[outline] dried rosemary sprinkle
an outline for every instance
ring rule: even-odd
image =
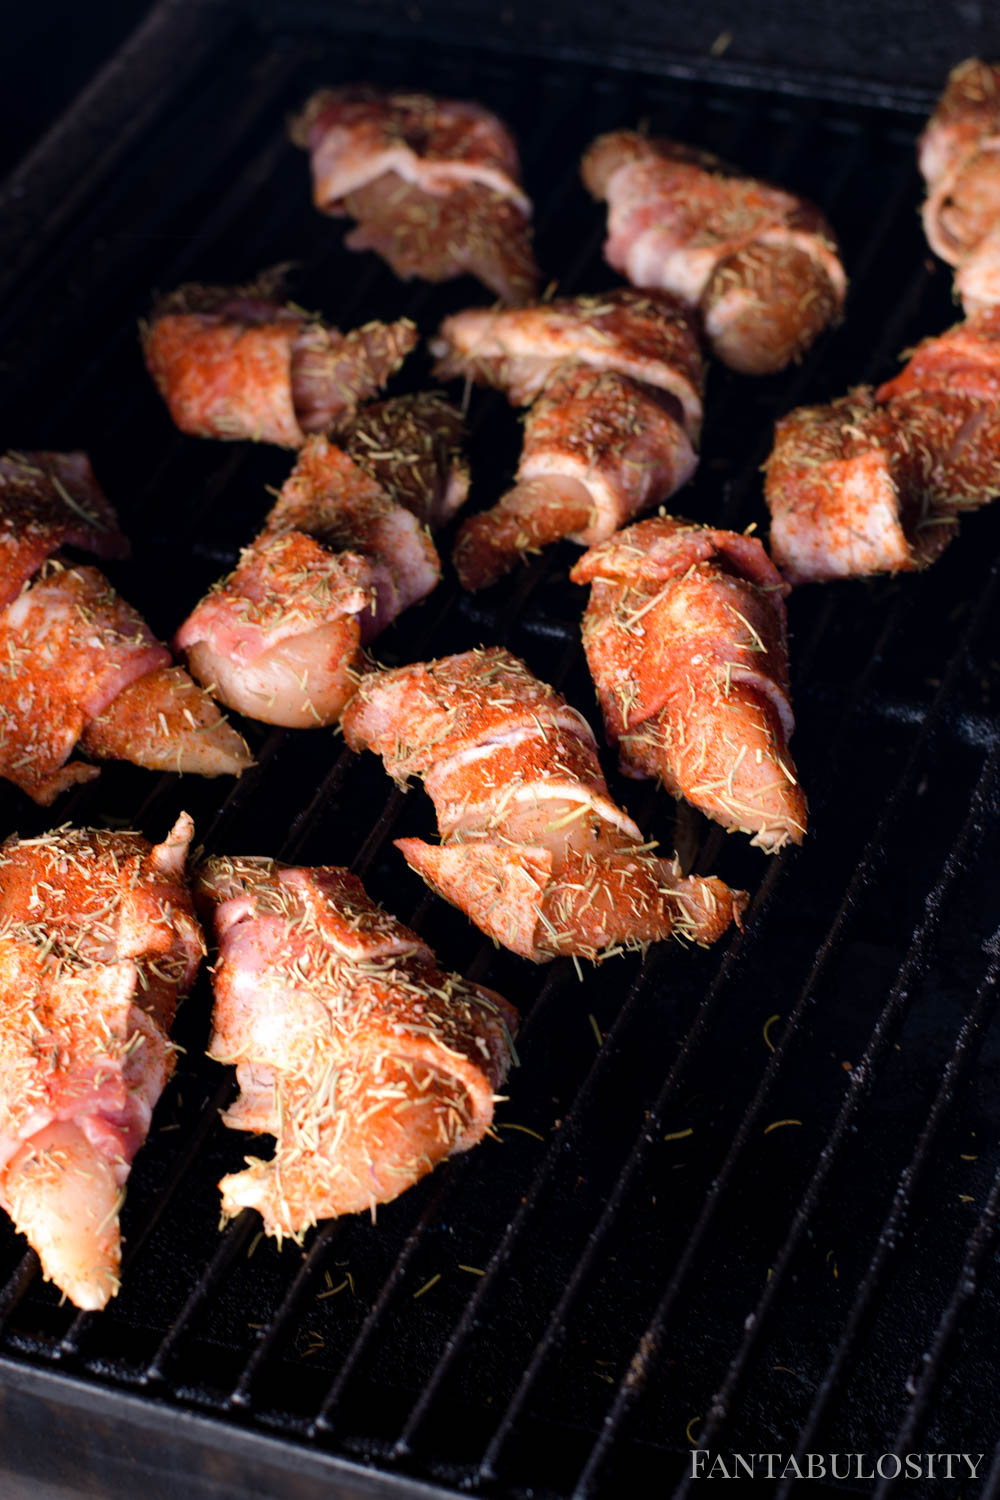
[[[529,1127],[509,1122],[502,1122],[497,1127],[502,1130],[514,1130],[528,1135],[540,1141],[544,1142],[545,1137]]]
[[[437,1284],[442,1278],[442,1273],[436,1273],[415,1292],[413,1294],[413,1300],[417,1300]]]

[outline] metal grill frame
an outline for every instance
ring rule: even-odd
[[[641,1198],[665,1176],[662,1147],[704,1053],[729,1025],[775,943],[795,934],[795,884],[814,854],[748,855],[705,824],[678,822],[698,869],[738,870],[754,893],[744,930],[710,956],[658,949],[626,969],[623,996],[601,970],[580,996],[569,964],[539,973],[520,1046],[530,1067],[533,1046],[550,1047],[571,1014],[593,1004],[605,1022],[601,1048],[560,1075],[560,1119],[533,1162],[518,1160],[511,1211],[447,1331],[432,1330],[429,1371],[385,1436],[361,1431],[357,1403],[380,1384],[367,1370],[445,1219],[472,1203],[480,1153],[453,1162],[400,1203],[399,1247],[336,1367],[317,1378],[309,1415],[274,1405],[298,1330],[341,1240],[361,1233],[334,1223],[314,1234],[303,1258],[269,1277],[278,1291],[259,1330],[221,1366],[236,1372],[222,1393],[196,1370],[210,1322],[255,1242],[256,1222],[245,1213],[204,1249],[203,1265],[139,1368],[104,1342],[102,1315],[72,1314],[39,1288],[33,1254],[0,1265],[0,1429],[8,1471],[71,1482],[83,1493],[171,1495],[180,1472],[194,1494],[383,1495],[596,1496],[639,1492],[643,1483],[687,1493],[684,1425],[650,1438],[649,1404],[662,1399],[671,1328],[690,1332],[698,1297],[687,1288],[727,1253],[717,1226],[734,1214],[766,1121],[818,1026],[819,1001],[843,998],[837,979],[881,880],[900,882],[922,785],[962,779],[936,866],[918,876],[894,939],[893,973],[858,1025],[858,1049],[823,1138],[793,1160],[802,1177],[769,1267],[696,1419],[698,1443],[719,1446],[746,1429],[747,1390],[774,1377],[759,1361],[796,1297],[795,1286],[864,1112],[881,1109],[903,1025],[921,1007],[950,916],[983,877],[983,841],[997,833],[997,725],[974,682],[997,611],[996,517],[969,522],[983,556],[964,555],[957,593],[952,551],[926,579],[824,592],[792,613],[801,738],[810,713],[832,728],[810,769],[814,822],[829,831],[837,766],[865,735],[888,755],[908,726],[915,731],[868,822],[835,902],[811,924],[821,937],[789,996],[772,1051],[747,1059],[747,1087],[671,1260],[649,1269],[599,1421],[577,1432],[544,1413],[555,1366],[582,1381],[595,1373],[566,1355]],[[182,209],[193,232],[156,263],[164,288],[194,273],[226,275],[213,259],[247,221],[287,155],[280,116],[335,47],[381,69],[373,36],[328,41],[292,24],[270,37],[236,7],[166,0],[0,193],[0,285],[8,295],[0,385],[11,413],[28,421],[68,305],[73,328],[87,321],[60,280],[82,254],[77,297],[86,298],[130,260],[129,228],[119,209],[148,160],[180,161],[201,120],[214,118],[206,91],[219,64],[230,110],[224,135],[204,141]],[[761,517],[756,470],[770,443],[766,416],[888,371],[903,341],[946,324],[942,277],[906,239],[904,284],[894,287],[886,265],[918,193],[905,139],[932,101],[924,91],[786,78],[790,101],[766,100],[761,72],[656,57],[640,79],[634,57],[537,56],[535,78],[563,78],[522,140],[530,187],[538,190],[542,244],[562,215],[582,223],[571,157],[550,176],[552,142],[586,141],[593,115],[629,124],[632,87],[668,102],[656,123],[745,159],[757,149],[774,178],[808,185],[807,142],[841,132],[845,144],[818,196],[837,227],[849,222],[866,148],[884,128],[901,169],[864,233],[855,233],[851,319],[892,288],[863,362],[850,324],[782,379],[755,387],[713,372],[702,468],[690,513],[734,526]],[[927,1224],[926,1182],[942,1179],[941,1148],[990,1041],[1000,943],[995,931],[964,953],[965,1015],[938,1053],[921,1129],[897,1132],[866,1267],[857,1269],[830,1358],[804,1398],[787,1398],[787,1451],[802,1454],[862,1420],[853,1389],[911,1232]],[[524,1272],[531,1241],[589,1148],[602,1107],[635,1062],[651,1010],[669,985],[679,992],[675,1036],[624,1135],[604,1200],[589,1205],[567,1275],[544,1290],[528,1357],[509,1367],[497,1415],[471,1412],[461,1375]],[[190,543],[192,573],[207,581],[254,529],[243,495],[268,457],[196,446],[172,432],[162,417],[155,465],[130,496],[124,522],[139,544],[122,591],[144,605],[142,570],[171,531],[174,563]],[[385,644],[412,659],[484,640],[507,642],[547,663],[547,674],[585,707],[575,620],[583,601],[559,581],[568,553],[552,552],[489,596],[460,599],[452,582]],[[983,1153],[975,1203],[950,1249],[955,1263],[917,1366],[896,1363],[900,1409],[880,1430],[903,1453],[926,1440],[962,1369],[954,1348],[974,1306],[992,1329],[1000,1156]],[[199,837],[211,848],[260,836],[259,852],[319,858],[350,787],[379,781],[345,750],[302,752],[318,783],[288,817],[259,810],[298,751],[276,730],[254,737],[259,766],[221,796],[195,788]],[[443,960],[476,978],[523,975],[397,873],[387,846],[415,802],[389,790],[351,852],[354,867],[405,920],[432,931]],[[203,1065],[163,1182],[129,1227],[125,1276],[156,1256],[212,1142],[233,1082]],[[155,832],[178,801],[177,781],[112,771],[55,809],[73,821],[128,815]],[[54,408],[30,431],[5,431],[9,443],[57,446],[50,430],[70,430],[104,372],[124,362],[133,324],[119,318],[110,339],[55,383]],[[415,61],[393,52],[387,70],[461,78],[469,95],[513,88],[514,52],[416,43]],[[934,657],[935,684],[886,691],[884,662],[908,668],[903,643],[930,602],[965,606],[967,584],[974,596]],[[427,330],[439,293],[396,287],[370,258],[356,260],[351,293],[323,305],[345,327],[392,298]],[[515,426],[496,397],[473,402],[474,481],[497,450],[514,455]],[[595,210],[560,282],[611,281],[599,267],[600,213]],[[842,684],[829,666],[848,602],[862,614],[855,674]],[[301,175],[273,207],[261,238],[271,245],[304,216]],[[97,439],[108,456],[144,395],[122,391]],[[662,801],[649,788],[629,797],[642,825],[671,836]],[[714,479],[712,457],[746,402],[738,461]],[[337,260],[338,228],[315,234],[314,279]],[[171,477],[199,473],[195,503],[173,511]],[[470,1420],[469,1457],[447,1446],[455,1411]],[[541,1473],[531,1450],[539,1436],[566,1449]],[[9,797],[10,817],[51,822]],[[1000,1493],[1000,1445],[984,1492]],[[178,199],[163,196],[164,236]],[[111,223],[105,254],[89,245]],[[230,163],[234,180],[212,195]]]

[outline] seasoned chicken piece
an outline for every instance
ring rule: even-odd
[[[69,568],[53,559],[0,615],[0,773],[44,806],[70,786],[97,777],[100,768],[69,759],[79,740],[94,753],[159,766],[158,756],[169,755],[170,769],[195,771],[200,774],[239,773],[251,760],[242,739],[226,726],[211,700],[184,673],[158,678],[155,696],[138,686],[150,674],[163,674],[172,660],[137,612],[120,597],[97,568]],[[185,712],[194,714],[207,729],[195,738]],[[170,736],[171,721],[178,733]]]
[[[359,404],[375,395],[417,343],[417,329],[406,319],[387,324],[374,322],[344,334],[312,315],[275,301],[277,281],[273,273],[248,289],[185,285],[157,304],[142,331],[146,364],[179,429],[196,436],[261,441],[296,448],[310,435],[351,422]]]
[[[169,653],[154,637],[139,615],[115,593],[99,570],[89,567],[69,569],[49,563],[36,581],[0,613],[0,772],[44,806],[70,785],[97,777],[99,769],[81,762],[67,763],[88,721],[102,713],[121,691],[138,678],[171,662]]]
[[[369,1210],[398,1196],[447,1157],[475,1146],[491,1126],[495,1095],[509,1068],[518,1013],[499,995],[441,971],[424,942],[369,900],[358,878],[344,869],[289,867],[262,857],[206,860],[198,875],[198,898],[213,914],[220,955],[213,972],[215,1003],[210,1056],[236,1067],[242,1094],[223,1119],[229,1126],[276,1136],[275,1154],[269,1161],[248,1156],[245,1170],[225,1177],[220,1184],[225,1215],[250,1207],[260,1211],[267,1234],[298,1238],[318,1220]]]
[[[697,442],[701,427],[704,366],[698,338],[682,305],[670,295],[619,289],[602,294],[563,298],[518,309],[467,309],[444,320],[430,347],[437,360],[435,372],[439,379],[464,378],[501,388],[515,406],[533,403],[557,370],[569,364],[583,364],[601,370],[614,371],[667,393],[679,402],[688,436]]]
[[[602,541],[638,513],[667,498],[691,478],[698,459],[684,427],[681,409],[675,398],[614,371],[599,371],[588,365],[574,365],[556,374],[527,415],[517,484],[492,509],[465,520],[455,544],[454,561],[462,585],[473,590],[495,582],[526,553],[565,536],[587,545]]]
[[[357,553],[334,553],[301,531],[291,530],[279,535],[264,534],[242,552],[236,569],[212,588],[180,627],[174,639],[175,648],[186,653],[192,673],[230,707],[264,722],[304,728],[335,722],[355,685],[352,673],[360,653],[361,621],[371,619],[374,588],[369,563]]]
[[[343,440],[344,451],[398,503],[412,512],[421,523],[434,529],[444,525],[467,500],[470,471],[461,451],[465,423],[457,409],[436,393],[420,393],[394,398],[362,408]]]
[[[293,141],[310,152],[314,201],[322,213],[351,216],[359,225],[345,239],[349,249],[377,251],[400,277],[442,281],[469,272],[507,302],[521,303],[537,295],[539,274],[531,249],[530,222],[533,207],[521,187],[517,148],[503,121],[477,104],[403,92],[384,92],[365,85],[316,92],[292,126]]]
[[[213,698],[179,665],[157,667],[127,685],[101,713],[86,723],[79,744],[88,755],[100,760],[122,760],[152,770],[204,776],[239,775],[253,763],[244,739],[226,720]]]
[[[846,294],[846,279],[832,231],[817,207],[779,188],[743,175],[708,155],[667,140],[622,130],[598,138],[583,156],[583,182],[595,198],[608,200],[609,214],[605,259],[637,287],[671,292],[702,314],[706,336],[715,354],[732,368],[746,374],[773,373],[801,356],[826,325],[839,316]]]
[[[716,879],[683,878],[676,862],[654,857],[634,822],[610,799],[589,725],[555,691],[532,676],[522,662],[498,647],[365,676],[344,715],[343,730],[349,747],[379,753],[393,779],[421,776],[434,803],[443,842],[438,847],[410,837],[395,841],[410,865],[444,898],[463,910],[482,931],[516,953],[540,963],[569,953],[597,960],[624,947],[641,947],[672,934],[704,944],[716,940],[741,912],[745,898]]]
[[[729,829],[751,834],[753,843],[771,852],[804,838],[807,808],[787,745],[795,724],[789,700],[787,636],[783,595],[789,591],[758,540],[661,515],[630,527],[586,553],[570,574],[575,582],[593,586],[583,625],[583,640],[610,742],[617,746],[625,774],[657,777],[675,796],[683,798]]]
[[[0,1204],[38,1253],[43,1271],[79,1308],[100,1309],[117,1292],[121,1253],[119,1214],[131,1163],[148,1134],[153,1108],[173,1070],[174,1057],[169,1035],[176,1006],[193,982],[204,948],[185,877],[185,861],[194,826],[184,813],[163,843],[152,846],[137,834],[65,828],[32,839],[9,838],[0,848]]]
[[[233,708],[265,722],[303,728],[335,723],[354,687],[363,647],[404,610],[435,588],[441,572],[435,547],[412,512],[391,500],[382,487],[340,449],[321,436],[307,439],[258,539],[242,552],[237,569],[207,594],[177,632],[174,646],[186,652],[193,675]]]
[[[1000,215],[1000,65],[969,58],[952,70],[944,92],[920,139],[919,162],[928,190],[922,213],[925,232],[932,249],[957,271],[956,285],[968,315],[1000,300],[1000,237],[996,228]]]
[[[917,431],[897,422],[889,411],[876,405],[870,387],[858,387],[847,396],[824,405],[801,407],[777,422],[774,445],[766,466],[765,496],[771,513],[771,549],[775,562],[790,584],[925,568],[937,557],[956,533],[956,521],[935,506],[929,483],[930,456]]]
[[[906,432],[910,444],[926,456],[925,485],[933,513],[947,517],[958,511],[980,507],[1000,495],[1000,306],[984,310],[947,330],[944,334],[921,341],[898,376],[882,385],[876,393],[899,430]]]
[[[70,545],[102,557],[120,558],[128,555],[128,543],[118,526],[117,516],[98,485],[86,453],[9,452],[0,459],[0,609],[10,603],[45,561],[63,545]]]

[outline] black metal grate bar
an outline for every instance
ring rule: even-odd
[[[968,857],[971,843],[980,830],[983,807],[994,789],[1000,755],[996,752],[990,756],[975,790],[971,808],[937,884],[928,897],[924,918],[915,932],[911,948],[860,1062],[850,1072],[842,1109],[818,1159],[815,1170],[785,1240],[773,1264],[773,1272],[755,1309],[747,1316],[746,1334],[698,1438],[708,1446],[717,1438],[765,1326],[768,1315],[780,1293],[788,1269],[830,1171],[864,1097],[876,1081],[878,1065],[884,1057],[900,1015],[909,1002],[914,984],[918,981],[942,921],[944,909]],[[691,1480],[689,1475],[677,1489],[678,1496],[689,1493]],[[647,1349],[659,1340],[659,1326],[647,1342]]]
[[[807,1451],[818,1451],[815,1446],[826,1409],[836,1395],[854,1351],[865,1330],[875,1300],[897,1244],[904,1233],[912,1211],[913,1199],[948,1111],[953,1107],[957,1088],[972,1067],[982,1043],[984,1031],[997,1008],[997,960],[991,962],[971,1004],[945,1068],[925,1126],[920,1135],[913,1154],[900,1176],[889,1212],[880,1231],[876,1248],[853,1302],[841,1338],[812,1405],[806,1425],[800,1433],[794,1454],[801,1464]],[[894,1452],[910,1452],[912,1430],[892,1448]],[[927,1355],[927,1370],[939,1371],[942,1363],[939,1353]],[[783,1483],[777,1492],[780,1500],[791,1492],[792,1481]]]

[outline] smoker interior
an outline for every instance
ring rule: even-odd
[[[391,840],[434,831],[428,798],[394,792],[374,757],[352,757],[335,735],[247,729],[258,763],[239,783],[158,777],[120,765],[44,812],[5,788],[2,827],[30,834],[60,821],[134,827],[159,837],[183,806],[207,849],[352,865],[374,896],[425,934],[444,962],[504,992],[524,1011],[523,1038],[496,1135],[367,1220],[348,1218],[279,1251],[247,1213],[219,1233],[217,1181],[254,1143],[219,1124],[232,1076],[203,1058],[211,1000],[207,973],[184,1006],[176,1037],[185,1049],[128,1184],[122,1293],[102,1315],[76,1314],[39,1275],[35,1258],[0,1215],[0,1476],[37,1475],[86,1494],[146,1494],[308,1494],[309,1475],[336,1496],[453,1493],[545,1499],[686,1492],[690,1445],[746,1452],[986,1452],[985,1475],[1000,1431],[996,1214],[1000,1189],[996,945],[998,508],[969,517],[952,549],[924,576],[799,590],[790,601],[797,762],[812,805],[806,847],[771,859],[607,766],[612,787],[651,836],[753,894],[744,929],[708,951],[667,944],[578,975],[569,961],[538,969],[492,947],[409,872]],[[345,252],[342,226],[310,208],[306,157],[286,142],[285,117],[315,85],[363,78],[481,99],[509,120],[520,140],[542,266],[564,291],[600,290],[615,280],[601,261],[602,216],[575,174],[580,150],[598,130],[641,120],[817,198],[838,229],[853,286],[846,321],[791,372],[755,382],[712,368],[700,474],[673,504],[680,513],[740,529],[765,522],[759,470],[777,414],[893,371],[898,351],[954,320],[948,273],[932,264],[920,231],[913,143],[927,99],[785,97],[708,78],[465,49],[430,40],[326,36],[291,24],[267,31],[208,7],[175,75],[115,143],[114,161],[34,236],[2,309],[3,445],[86,448],[134,543],[134,558],[108,572],[166,637],[254,531],[290,463],[284,453],[177,435],[141,367],[135,328],[153,293],[187,279],[238,281],[275,262],[295,261],[293,295],[343,327],[406,313],[428,333],[445,314],[483,296],[472,282],[401,285],[376,257]],[[483,595],[462,597],[452,578],[376,644],[388,664],[501,641],[597,721],[577,631],[584,595],[568,583],[568,543]],[[519,422],[499,397],[471,392],[473,504],[492,504],[516,465]],[[423,355],[410,360],[394,388],[419,389],[429,376]]]

